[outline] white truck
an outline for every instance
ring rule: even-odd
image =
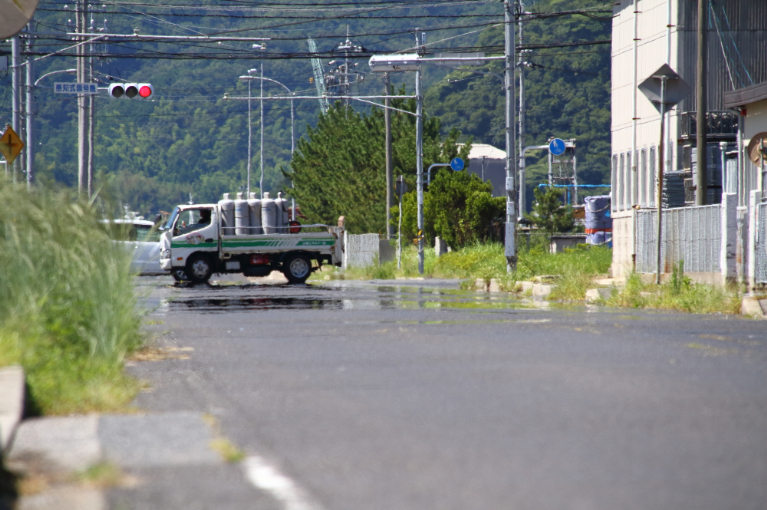
[[[160,265],[178,281],[187,280],[197,283],[205,282],[215,273],[240,273],[246,276],[266,276],[275,270],[283,272],[290,283],[304,283],[312,273],[324,264],[340,266],[343,259],[343,217],[339,218],[338,226],[318,225],[302,225],[290,219],[290,210],[282,196],[272,200],[266,192],[263,199],[257,199],[253,193],[246,201],[239,192],[236,200],[229,200],[229,194],[224,194],[224,199],[215,204],[178,205],[162,229],[160,245]]]

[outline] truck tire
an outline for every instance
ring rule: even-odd
[[[307,256],[300,254],[295,254],[286,258],[283,263],[283,271],[290,284],[301,284],[305,282],[311,274],[312,270],[311,260]]]
[[[188,278],[194,283],[204,283],[208,281],[211,276],[213,271],[213,267],[209,257],[201,254],[196,254],[189,258],[185,271]]]

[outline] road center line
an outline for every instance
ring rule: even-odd
[[[259,456],[248,456],[243,463],[247,479],[256,487],[269,493],[278,501],[282,503],[285,510],[322,510],[321,506],[313,502],[306,492],[291,479],[282,473],[275,467]]]

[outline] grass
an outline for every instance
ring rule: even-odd
[[[679,270],[675,270],[670,281],[659,285],[652,283],[644,283],[638,274],[634,273],[629,276],[624,288],[614,290],[610,298],[606,299],[606,305],[634,308],[640,308],[670,310],[692,313],[711,313],[740,314],[742,297],[736,286],[730,286],[723,288],[712,285],[694,283]]]
[[[538,276],[551,275],[558,285],[551,298],[557,300],[582,300],[594,276],[607,273],[612,260],[612,251],[606,247],[584,245],[556,254],[548,253],[547,236],[537,236],[530,247],[520,246],[517,270],[511,274],[507,273],[504,246],[499,243],[477,244],[453,251],[438,258],[432,248],[425,248],[424,278],[456,278],[464,280],[467,285],[473,285],[477,278],[487,282],[496,278],[502,290],[513,290],[515,281],[528,280]],[[402,270],[397,270],[397,261],[391,261],[378,266],[370,266],[363,268],[350,268],[345,271],[331,269],[313,274],[313,279],[392,279],[396,277],[419,277],[416,246],[403,247]]]
[[[24,188],[0,181],[0,203],[3,209],[0,220],[0,365],[19,364],[24,366],[34,410],[45,414],[68,414],[121,409],[132,400],[139,388],[138,382],[123,373],[123,359],[141,344],[140,319],[136,311],[132,275],[129,268],[131,256],[113,241],[109,229],[99,222],[100,216],[96,208],[80,201],[67,192],[55,192],[38,189],[28,194]]]

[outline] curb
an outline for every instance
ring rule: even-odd
[[[7,449],[15,431],[22,417],[24,407],[25,385],[25,378],[23,368],[19,366],[9,366],[11,367],[0,368],[0,455]]]
[[[767,315],[765,312],[765,308],[767,308],[767,299],[760,300],[753,297],[745,297],[742,299],[741,310],[741,314],[751,316],[755,318],[767,319]]]

